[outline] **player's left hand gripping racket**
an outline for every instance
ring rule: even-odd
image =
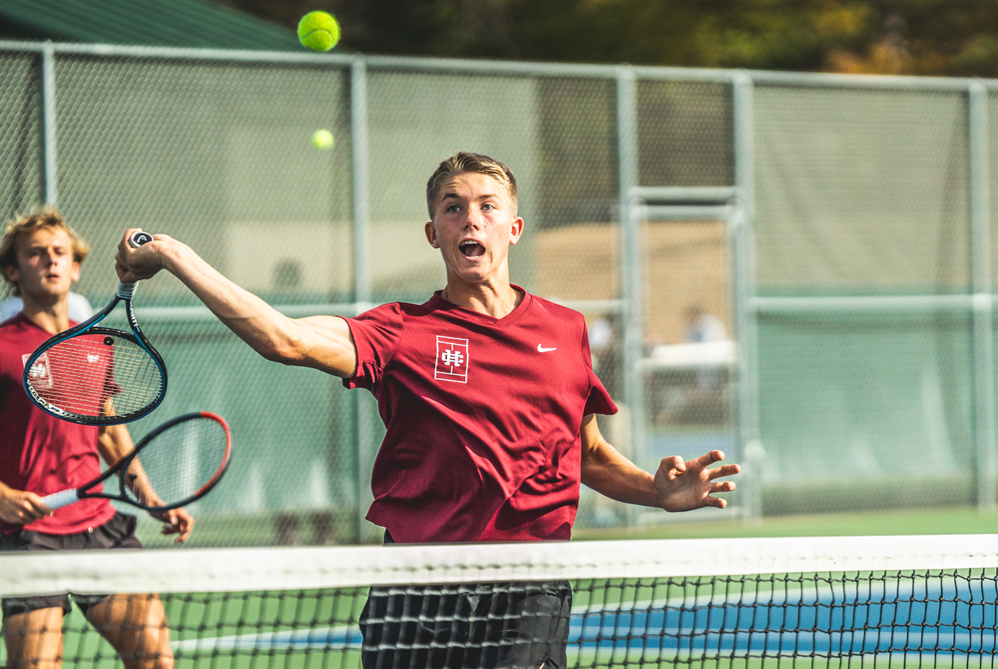
[[[85,322],[52,337],[39,346],[27,360],[22,382],[28,396],[38,407],[56,417],[71,422],[90,425],[109,425],[130,422],[147,414],[157,407],[163,399],[167,384],[166,368],[161,357],[144,336],[135,319],[131,299],[137,284],[119,282],[115,296],[106,306]],[[125,311],[131,332],[98,326],[122,300],[125,304]],[[152,240],[152,235],[137,231],[128,239],[131,246],[137,247]]]
[[[231,453],[231,437],[228,425],[220,416],[209,412],[197,412],[176,417],[157,427],[140,440],[133,449],[97,477],[78,488],[66,490],[43,497],[42,502],[55,509],[85,498],[103,498],[119,500],[148,511],[165,511],[192,503],[206,494],[218,483],[228,466]],[[119,478],[118,491],[95,490],[101,483],[116,473]]]

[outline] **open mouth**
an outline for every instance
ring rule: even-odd
[[[470,240],[462,243],[459,248],[462,254],[468,257],[479,257],[484,255],[485,249],[481,244]]]

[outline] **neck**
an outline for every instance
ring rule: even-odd
[[[461,286],[449,281],[447,285],[441,292],[441,297],[451,303],[488,316],[499,319],[509,315],[522,302],[523,294],[507,283],[496,286]]]
[[[24,304],[22,311],[24,316],[49,333],[54,334],[64,331],[70,327],[68,315],[68,295],[63,295],[51,304],[43,304],[36,301],[27,296],[23,296]]]

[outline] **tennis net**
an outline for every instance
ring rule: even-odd
[[[371,586],[403,603],[385,607],[384,618],[367,620],[378,631],[366,641],[372,653],[408,644],[410,652],[371,654],[387,666],[497,666],[496,653],[517,642],[504,633],[529,619],[531,634],[567,633],[567,665],[575,667],[703,666],[707,667],[994,666],[998,633],[998,537],[987,535],[915,536],[569,542],[565,543],[158,550],[0,555],[0,596],[13,597],[64,591],[79,593],[160,593],[167,613],[171,648],[178,667],[360,667],[363,643],[359,622]],[[73,667],[121,666],[115,653],[75,610],[64,619],[64,663]],[[569,613],[511,605],[520,595],[568,580],[574,592]],[[425,597],[430,592],[443,595],[430,606]],[[429,637],[410,631],[438,627]],[[463,605],[447,604],[449,596],[462,597]]]

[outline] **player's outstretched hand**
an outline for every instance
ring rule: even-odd
[[[726,506],[726,500],[711,496],[715,493],[732,491],[736,484],[732,481],[715,482],[715,479],[727,477],[737,474],[740,470],[739,465],[724,465],[710,469],[711,464],[724,460],[724,453],[719,450],[714,450],[691,461],[685,461],[679,456],[672,456],[663,459],[654,477],[655,486],[660,499],[662,508],[668,511],[686,511],[708,506],[722,508]]]

